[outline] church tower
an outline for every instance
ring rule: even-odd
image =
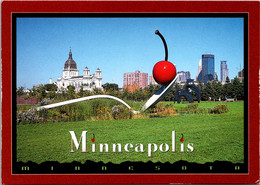
[[[76,76],[78,76],[79,72],[78,68],[77,70],[77,65],[75,61],[73,60],[72,55],[71,49],[70,48],[69,56],[68,60],[65,62],[63,70],[63,78],[65,79],[70,78]]]
[[[85,77],[89,77],[90,75],[90,71],[88,67],[85,67],[83,73],[84,78]]]
[[[102,79],[101,70],[98,68],[97,68],[95,76],[96,78],[96,87],[98,88],[102,88]]]

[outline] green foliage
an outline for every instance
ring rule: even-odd
[[[29,97],[38,97],[40,101],[44,99],[45,97],[46,99],[47,94],[46,90],[46,86],[41,84],[42,85],[35,86],[34,85],[32,89],[29,89]]]
[[[102,86],[105,91],[112,91],[110,90],[114,91],[118,91],[119,87],[118,89],[118,84],[112,83],[106,83],[103,85]]]
[[[63,106],[51,109],[40,111],[37,115],[42,118],[41,122],[56,122],[79,121],[100,120],[137,119],[141,119],[149,117],[157,117],[176,116],[179,114],[216,114],[227,113],[224,109],[226,107],[219,107],[216,103],[212,104],[208,102],[195,103],[189,104],[190,103],[182,104],[174,104],[171,102],[160,102],[153,107],[149,109],[145,112],[138,115],[132,115],[131,111],[126,107],[122,105],[118,105],[118,102],[114,100],[104,99],[98,99],[96,100],[90,100],[73,104]],[[140,110],[145,102],[127,101],[127,103],[131,106],[133,110]],[[18,106],[18,111],[27,111],[32,106]],[[23,123],[36,123],[35,121],[29,122]],[[206,107],[205,108],[204,104],[211,105]],[[223,106],[227,106],[224,103]]]
[[[131,119],[132,115],[132,112],[126,107],[122,105],[116,105],[112,107],[111,112],[111,113],[113,117],[113,119],[117,120],[126,119]]]
[[[173,116],[177,116],[175,107],[171,104],[166,104],[162,102],[158,102],[160,103],[156,104],[154,108],[151,108],[148,110],[150,114],[148,115],[151,117],[160,117]]]
[[[40,115],[39,115],[40,113],[33,107],[28,110],[24,111],[18,110],[16,114],[16,123],[19,124],[38,123],[40,123],[44,122],[44,118]]]
[[[219,104],[214,107],[210,109],[210,113],[213,114],[219,114],[226,113],[230,110],[228,110],[228,106],[225,104]]]
[[[146,101],[157,91],[158,91],[161,86],[159,85],[149,85],[143,89],[137,89],[133,92],[129,92],[127,89],[122,92],[118,91],[118,85],[113,83],[107,83],[103,85],[104,91],[96,88],[92,90],[94,91],[83,90],[84,84],[76,94],[74,86],[69,86],[65,89],[60,90],[62,91],[57,92],[57,86],[54,84],[50,84],[34,86],[32,89],[29,89],[29,97],[38,97],[40,101],[46,98],[53,99],[56,101],[61,101],[68,100],[76,98],[94,95],[108,94],[125,100],[142,101]],[[244,82],[241,83],[237,77],[230,83],[226,83],[225,85],[221,85],[221,83],[217,81],[213,81],[209,82],[204,86],[203,82],[200,81],[198,85],[197,85],[200,90],[201,94],[201,100],[209,100],[209,96],[211,100],[225,99],[225,97],[234,98],[238,100],[244,100]],[[170,92],[164,97],[163,101],[173,101],[175,96],[176,90],[178,89],[185,88],[176,83],[170,90]],[[17,89],[17,94],[20,95],[24,94],[24,89],[25,88],[21,87]],[[193,91],[191,91],[194,100],[197,101],[197,97]]]
[[[44,85],[46,90],[49,91],[57,91],[58,88],[56,84],[46,84]]]
[[[218,104],[213,107],[213,108],[200,107],[198,106],[202,104],[194,103],[190,103],[192,104],[187,104],[186,106],[182,107],[178,110],[179,113],[190,114],[221,114],[229,112],[227,104]]]
[[[233,82],[232,83],[232,97],[237,98],[239,100],[243,99],[244,97],[244,83],[240,83],[239,79],[238,78],[234,78]]]
[[[226,78],[226,83],[230,83],[230,80],[228,76]]]
[[[192,104],[188,104],[180,109],[179,113],[192,114],[206,114],[208,113],[208,109],[199,107],[199,104],[197,103],[190,103]]]
[[[16,94],[20,96],[27,94],[24,92],[25,88],[21,86],[22,87],[18,87],[16,90]]]
[[[75,87],[70,85],[70,86],[67,87],[68,91],[68,98],[71,99],[75,98]]]
[[[82,85],[78,94],[79,97],[83,97],[84,93],[83,87]]]

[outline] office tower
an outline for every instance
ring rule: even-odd
[[[202,80],[204,83],[205,84],[209,81],[214,80],[215,71],[214,66],[214,55],[210,54],[203,54],[202,57]]]
[[[178,75],[177,82],[186,82],[187,79],[190,79],[190,72],[189,71],[185,72],[183,71],[181,71],[176,74]]]
[[[227,66],[227,61],[221,61],[220,68],[221,78],[221,82],[223,85],[226,81],[226,79],[229,75],[229,72]]]
[[[200,59],[199,62],[198,68],[198,72],[196,77],[196,81],[202,81],[202,59]]]

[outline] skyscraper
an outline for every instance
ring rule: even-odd
[[[183,71],[181,71],[176,74],[178,75],[177,82],[186,82],[187,79],[190,79],[190,72],[189,71],[185,72]]]
[[[214,76],[214,80],[218,81],[218,76],[216,72],[215,72]]]
[[[214,80],[215,71],[214,66],[214,55],[210,54],[203,54],[202,57],[202,80],[204,83],[205,84],[209,81]]]
[[[200,59],[199,62],[198,68],[198,72],[196,78],[197,81],[202,81],[202,59]]]
[[[225,61],[221,61],[220,67],[221,77],[221,82],[223,85],[226,81],[226,79],[229,75],[229,71],[227,67],[227,62]]]

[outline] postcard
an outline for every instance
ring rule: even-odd
[[[194,1],[61,1],[3,1],[2,7],[2,184],[90,184],[103,183],[107,184],[174,183],[259,183],[259,35],[259,2],[227,1],[206,2]]]

